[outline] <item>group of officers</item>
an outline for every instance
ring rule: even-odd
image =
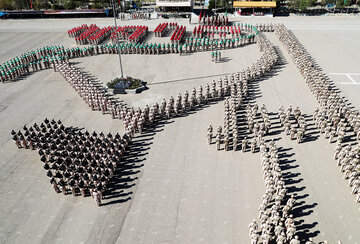
[[[355,195],[355,201],[360,203],[360,155],[359,144],[353,148],[349,145],[346,145],[349,139],[353,138],[359,142],[360,136],[360,114],[359,110],[352,109],[348,103],[341,95],[334,86],[333,82],[326,76],[314,62],[312,58],[290,32],[286,29],[284,25],[276,25],[275,32],[286,48],[295,64],[296,64],[306,83],[321,106],[315,110],[313,118],[321,133],[326,136],[331,144],[335,138],[337,145],[334,154],[334,158],[338,160],[338,165],[344,173],[344,178],[349,181],[348,184],[351,189],[351,193]]]
[[[199,18],[199,23],[203,25],[223,26],[228,26],[229,22],[229,20],[227,16],[223,15],[216,14],[211,16],[209,15],[204,14],[200,13]]]
[[[151,16],[151,14],[150,13],[134,12],[129,14],[127,19],[129,20],[136,19],[150,20]],[[125,19],[125,14],[121,14],[120,17],[121,20],[125,20],[126,18]]]
[[[58,193],[66,194],[71,193],[75,196],[80,195],[84,197],[92,195],[96,202],[100,207],[104,192],[116,170],[121,166],[120,161],[131,139],[126,133],[122,137],[118,134],[114,135],[110,134],[104,135],[103,133],[97,134],[96,132],[90,133],[88,131],[82,132],[71,127],[65,127],[59,119],[58,121],[45,119],[40,125],[35,124],[29,127],[24,126],[23,131],[15,132],[14,129],[11,133],[18,148],[37,150],[43,163],[43,167],[46,171],[54,190]]]

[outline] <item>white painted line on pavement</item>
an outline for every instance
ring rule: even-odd
[[[345,74],[352,75],[360,75],[360,73],[328,73],[331,75],[347,75]]]
[[[360,83],[354,83],[342,82],[338,82],[338,84],[347,85],[360,85]]]
[[[339,84],[348,85],[360,85],[360,83],[353,79],[351,76],[353,75],[357,76],[355,75],[360,75],[360,73],[328,73],[331,75],[343,75],[347,77],[351,82],[338,82]]]
[[[355,84],[359,84],[348,74],[345,75]]]

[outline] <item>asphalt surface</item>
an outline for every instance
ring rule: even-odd
[[[0,196],[0,243],[231,243],[249,243],[247,224],[258,215],[258,207],[265,189],[261,170],[259,154],[235,152],[216,151],[215,145],[207,145],[206,128],[210,124],[216,127],[224,122],[223,101],[203,108],[186,116],[173,119],[159,125],[136,138],[129,154],[124,160],[134,165],[125,175],[116,175],[114,189],[106,196],[105,205],[99,208],[91,198],[56,195],[49,183],[36,152],[17,149],[10,136],[11,129],[20,130],[23,126],[42,121],[45,117],[61,119],[65,125],[84,128],[90,131],[122,132],[123,126],[121,122],[99,112],[92,112],[77,94],[58,73],[49,70],[36,73],[18,82],[1,84],[0,95]],[[326,239],[332,243],[342,239],[342,243],[360,243],[360,210],[333,158],[334,145],[329,145],[325,139],[314,130],[311,140],[298,145],[276,127],[277,119],[275,114],[271,117],[274,124],[272,136],[282,148],[282,154],[289,162],[286,172],[292,180],[290,184],[294,193],[298,196],[296,221],[302,236],[313,236],[317,243]],[[196,53],[188,55],[135,56],[123,55],[124,69],[125,74],[144,79],[150,88],[141,94],[117,96],[130,106],[141,107],[181,93],[246,68],[259,58],[261,54],[255,44],[236,49],[222,51],[223,62],[212,63],[209,52]],[[248,23],[282,22],[290,29],[328,75],[335,80],[336,84],[355,107],[359,107],[360,76],[359,63],[360,18],[350,16],[336,17],[244,18],[238,20]],[[111,19],[62,19],[58,20],[6,20],[0,22],[0,63],[26,51],[49,45],[74,46],[74,40],[67,37],[66,29],[86,23],[95,23],[101,26],[112,25]],[[299,106],[303,113],[310,115],[318,105],[282,45],[273,33],[266,33],[282,57],[282,61],[272,76],[253,85],[256,91],[255,101],[259,104],[265,103],[269,112],[277,112],[279,106]],[[118,58],[115,54],[73,59],[79,67],[92,74],[104,84],[118,75]],[[177,22],[188,26],[188,20],[124,21],[119,24],[134,25],[142,24],[154,29],[158,23],[166,21]]]

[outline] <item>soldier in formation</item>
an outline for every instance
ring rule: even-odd
[[[200,14],[199,19],[199,23],[205,25],[222,26],[228,26],[229,22],[229,20],[227,16],[223,15],[216,14],[216,15],[208,16],[204,14]]]
[[[273,32],[274,30],[274,24],[272,23],[262,23],[260,24],[255,24],[255,27],[258,31],[263,32]]]
[[[307,126],[307,124],[304,117],[301,113],[300,109],[297,107],[293,110],[292,106],[288,106],[290,107],[285,111],[284,107],[282,106],[280,107],[279,108],[279,117],[281,125],[283,126],[285,131],[286,135],[290,135],[290,140],[295,140],[296,138],[297,143],[301,143],[304,139]],[[290,123],[293,120],[295,120],[295,124]]]
[[[106,90],[100,87],[94,82],[92,78],[90,78],[76,67],[69,63],[63,63],[55,66],[55,70],[60,72],[60,73],[64,78],[78,93],[81,97],[88,105],[92,110],[97,110],[102,111],[103,114],[110,113],[110,111],[115,105],[113,101],[109,97],[109,95]]]
[[[259,208],[259,226],[254,218],[253,222],[249,226],[249,235],[252,243],[273,243],[274,241],[278,244],[288,243],[295,244],[300,244],[300,240],[296,234],[296,229],[291,211],[293,208],[296,201],[294,195],[289,195],[283,178],[279,162],[278,150],[273,140],[267,145],[263,140],[260,144],[260,152],[261,162],[266,188],[266,193],[263,195],[261,204]]]
[[[333,83],[321,70],[314,62],[312,57],[309,54],[290,32],[286,29],[284,25],[275,25],[275,32],[279,39],[284,45],[299,70],[310,90],[318,102],[320,107],[315,110],[313,118],[320,131],[328,139],[330,143],[337,142],[334,154],[335,159],[338,160],[338,165],[344,174],[344,178],[349,181],[349,185],[351,188],[351,193],[355,195],[355,201],[360,202],[359,186],[358,185],[360,171],[359,160],[360,155],[359,146],[353,148],[345,144],[348,137],[353,137],[358,141],[360,138],[360,114],[359,110],[352,108],[345,99],[341,95],[336,88]]]
[[[88,131],[82,132],[71,127],[65,127],[59,119],[58,121],[45,119],[40,125],[35,124],[29,127],[24,126],[23,131],[15,132],[14,129],[11,133],[16,144],[19,148],[23,148],[37,150],[43,163],[43,167],[46,171],[54,190],[58,193],[78,195],[87,196],[92,196],[100,207],[105,190],[108,185],[111,178],[121,165],[121,159],[128,145],[131,141],[130,137],[125,133],[122,137],[118,134],[114,136],[110,133],[106,135],[102,133],[98,134],[96,132],[90,133]]]
[[[218,62],[221,60],[221,52],[217,51],[213,51],[215,52],[211,52],[212,61],[217,63]]]
[[[86,56],[104,54],[118,54],[119,52],[122,54],[148,54],[153,55],[157,54],[180,53],[178,54],[184,53],[200,51],[232,48],[247,44],[256,42],[258,32],[254,26],[241,24],[241,28],[250,33],[246,36],[244,35],[228,39],[224,37],[219,40],[210,39],[210,36],[206,38],[187,38],[185,44],[175,43],[162,44],[160,43],[147,43],[143,44],[139,42],[122,43],[118,46],[116,43],[112,44],[108,44],[94,45],[82,48],[78,47],[70,48],[66,49],[62,46],[49,46],[33,51],[24,54],[8,61],[0,66],[0,82],[14,81],[25,75],[29,74],[36,71],[49,68],[64,62],[68,62],[68,59]],[[220,59],[220,55],[216,56]]]
[[[257,147],[262,140],[262,136],[268,133],[271,125],[265,105],[262,106],[259,113],[257,105],[253,107],[248,106],[247,110],[246,110],[249,121],[249,130],[255,134],[254,139],[249,143],[248,139],[245,136],[242,141],[239,140],[236,111],[240,108],[244,100],[248,95],[248,83],[266,74],[277,62],[278,57],[271,44],[266,40],[262,40],[267,37],[262,36],[260,37],[263,48],[264,55],[250,68],[236,74],[230,76],[230,82],[226,76],[224,80],[220,79],[217,87],[215,81],[212,82],[211,86],[205,86],[207,87],[206,91],[210,91],[209,97],[212,99],[222,99],[228,96],[231,97],[226,99],[224,104],[225,108],[224,129],[224,134],[220,133],[217,133],[216,138],[217,150],[220,150],[220,144],[224,143],[225,150],[229,150],[232,143],[233,150],[237,150],[239,144],[241,146],[241,150],[246,151],[250,143],[251,151],[255,152]],[[257,114],[261,115],[261,123],[253,124]]]
[[[354,149],[349,145],[343,147],[339,143],[335,150],[334,159],[338,160],[337,161],[337,165],[340,167],[340,171],[344,174],[344,179],[348,181],[348,185],[351,189],[351,193],[355,195],[355,201],[359,203],[360,189],[360,157],[359,159],[360,151],[360,147],[358,144]]]
[[[48,46],[43,48],[32,51],[12,59],[1,65],[0,66],[0,81],[4,83],[8,81],[15,81],[20,78],[31,73],[45,69],[48,69],[59,63],[67,62],[68,58],[69,57],[65,54],[65,50],[63,46]]]
[[[263,104],[259,111],[258,105],[251,106],[248,104],[246,108],[246,115],[248,122],[248,124],[249,132],[253,134],[254,136],[253,140],[251,142],[251,150],[253,153],[256,152],[256,149],[260,144],[263,140],[263,138],[267,133],[268,135],[271,125],[268,112],[267,111],[265,104]]]

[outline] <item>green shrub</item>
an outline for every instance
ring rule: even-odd
[[[0,9],[5,10],[13,10],[14,8],[11,1],[9,0],[0,0]]]
[[[49,9],[51,8],[51,4],[46,0],[37,0],[33,3],[35,4],[33,5],[35,10],[45,9]]]
[[[136,79],[128,76],[124,78],[126,86],[126,89],[136,89],[142,86],[142,81],[140,79]],[[114,89],[115,85],[122,80],[120,79],[122,78],[116,78],[107,83],[107,87],[111,89]]]
[[[119,78],[115,78],[115,79],[107,83],[107,87],[111,89],[113,89],[116,84],[122,79]]]
[[[57,4],[52,4],[51,7],[52,10],[58,10],[59,9],[59,5]]]
[[[77,3],[75,1],[69,0],[64,3],[64,8],[67,9],[75,9],[77,7]]]

